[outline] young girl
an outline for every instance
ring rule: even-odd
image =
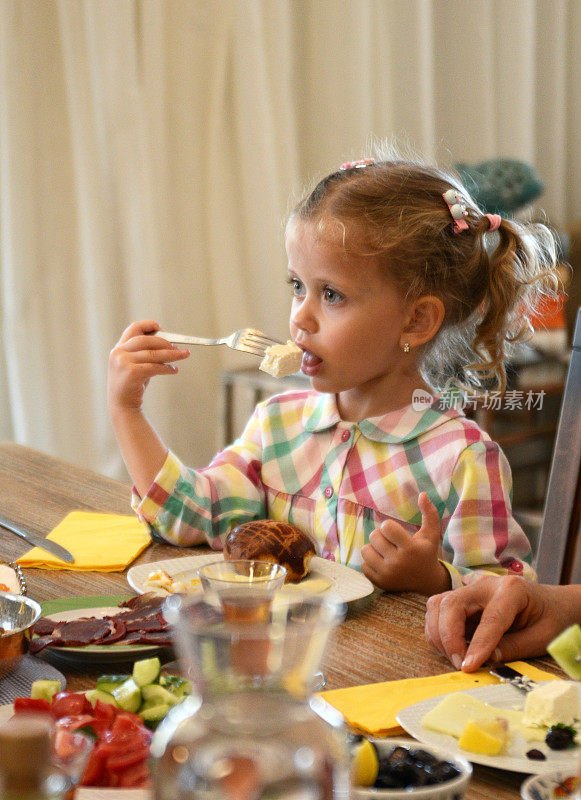
[[[184,547],[206,542],[218,550],[232,525],[264,517],[287,521],[314,537],[320,556],[362,569],[375,585],[387,590],[410,590],[429,595],[467,583],[487,572],[531,576],[529,542],[511,514],[511,473],[505,456],[484,431],[435,393],[453,383],[466,388],[505,388],[504,362],[509,341],[519,336],[533,299],[555,268],[554,241],[545,226],[528,226],[482,213],[458,181],[440,170],[409,161],[367,160],[346,164],[320,182],[295,209],[287,224],[288,279],[293,295],[290,322],[291,337],[303,351],[302,370],[311,380],[312,390],[287,392],[259,404],[240,438],[216,456],[207,469],[191,470],[166,448],[142,413],[143,392],[151,376],[178,372],[173,364],[190,353],[149,334],[162,329],[152,319],[130,325],[110,355],[109,404],[115,431],[134,485],[133,508],[166,541]]]

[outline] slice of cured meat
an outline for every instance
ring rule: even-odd
[[[173,644],[170,632],[168,631],[131,631],[126,634],[123,644],[149,644],[161,646],[170,646]]]
[[[47,647],[80,647],[88,645],[130,644],[135,643],[154,644],[160,646],[171,646],[172,642],[169,626],[163,615],[161,610],[164,599],[152,593],[134,597],[120,604],[120,612],[100,617],[85,617],[74,620],[61,622],[48,618],[40,618],[33,628],[33,637],[29,644],[30,651],[35,654]]]
[[[37,621],[33,627],[33,634],[40,636],[44,636],[52,633],[52,632],[58,623],[56,621],[49,618],[42,618]]]
[[[111,621],[106,617],[102,618],[87,617],[65,622],[57,623],[50,634],[31,640],[29,649],[34,653],[39,651],[47,646],[81,646],[95,643],[105,638],[112,633]]]

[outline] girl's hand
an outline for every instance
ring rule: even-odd
[[[156,336],[147,335],[162,330],[157,322],[150,319],[132,323],[126,330],[110,354],[108,380],[108,401],[110,409],[137,410],[141,409],[144,393],[149,381],[152,376],[164,374],[175,374],[179,370],[169,362],[187,358],[190,352],[186,349],[180,349]]]
[[[392,520],[388,520],[370,534],[369,544],[363,546],[361,552],[363,560],[362,571],[377,587],[390,591],[414,591],[427,595],[441,592],[450,587],[450,578],[448,572],[438,559],[440,540],[440,524],[438,512],[425,493],[421,492],[418,501],[422,516],[422,527],[414,534],[410,534],[399,524]]]

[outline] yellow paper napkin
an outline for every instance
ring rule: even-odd
[[[406,732],[397,723],[396,716],[402,709],[421,701],[438,695],[500,683],[484,669],[473,673],[453,672],[434,676],[385,682],[322,692],[321,697],[340,711],[351,726],[362,733],[380,737],[399,735]],[[559,680],[556,676],[535,667],[525,662],[517,661],[509,665],[536,681]]]
[[[75,511],[70,513],[51,532],[46,538],[60,544],[72,553],[76,563],[69,564],[41,549],[35,547],[16,561],[22,567],[106,572],[123,571],[150,544],[151,540],[148,530],[135,516]]]

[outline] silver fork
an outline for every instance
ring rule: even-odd
[[[191,345],[226,345],[232,349],[253,354],[260,357],[264,356],[267,348],[280,342],[255,329],[245,328],[236,331],[226,337],[216,339],[191,336],[164,331],[157,331],[153,334],[174,344]]]

